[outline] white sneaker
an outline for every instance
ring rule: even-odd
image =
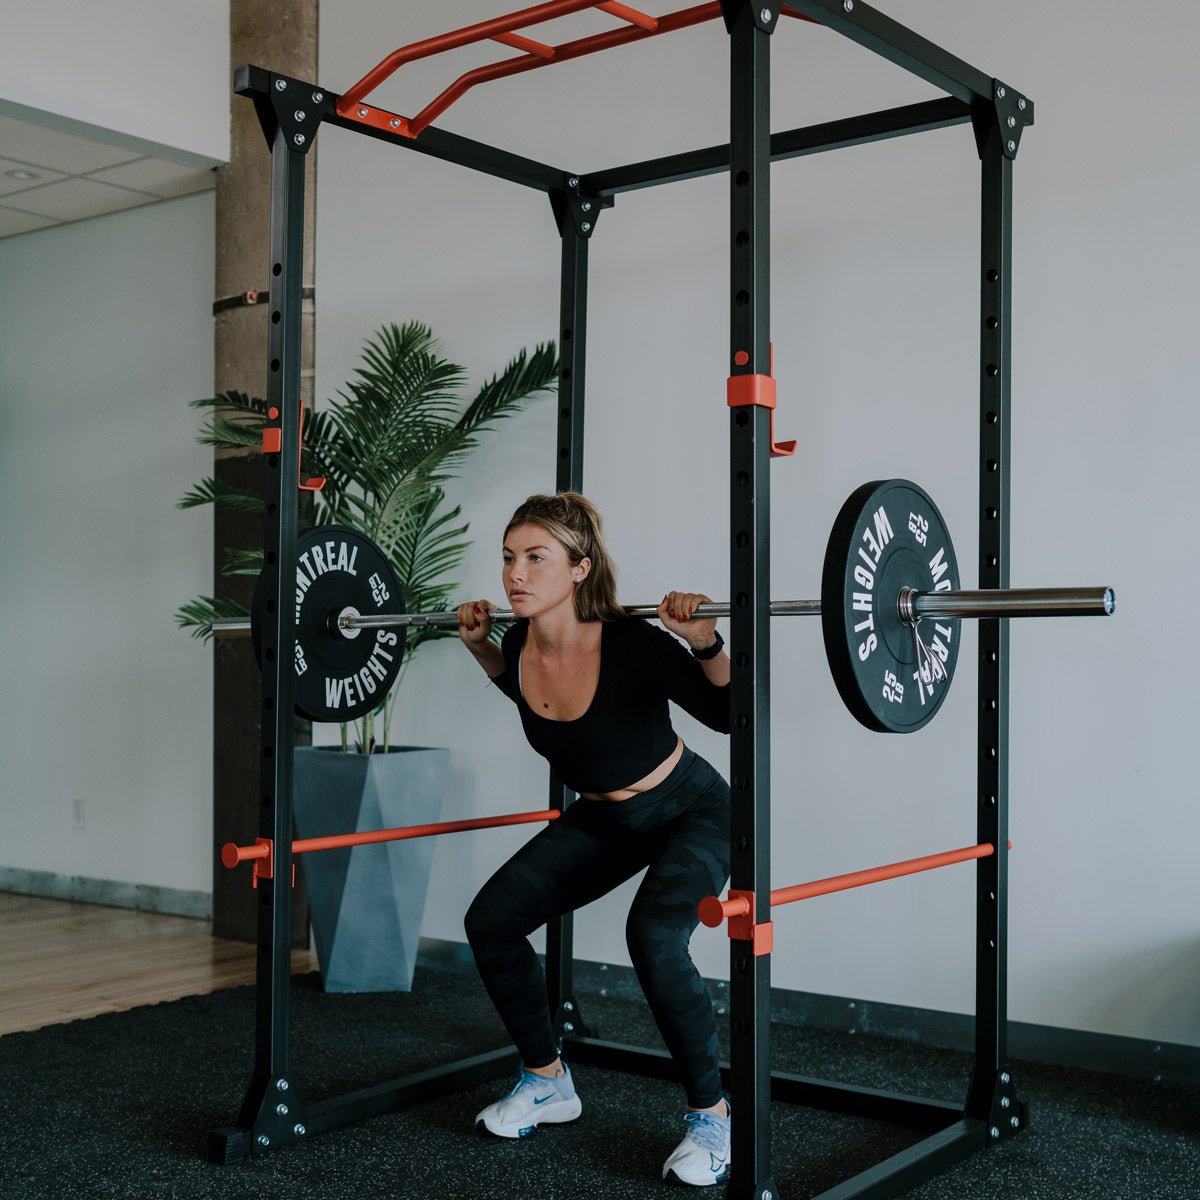
[[[730,1135],[731,1124],[729,1115],[722,1117],[710,1112],[689,1111],[683,1115],[689,1129],[685,1137],[665,1162],[662,1173],[664,1179],[672,1182],[700,1186],[713,1185],[726,1179],[731,1158]]]
[[[582,1105],[576,1093],[570,1072],[564,1063],[564,1075],[552,1078],[542,1076],[521,1068],[515,1085],[505,1097],[482,1110],[476,1117],[476,1129],[499,1137],[520,1138],[533,1134],[538,1124],[555,1124],[573,1121],[581,1115]]]

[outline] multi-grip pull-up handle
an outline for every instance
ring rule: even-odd
[[[656,18],[615,0],[549,0],[537,5],[398,48],[343,93],[337,104],[338,116],[415,138],[472,86],[583,56],[639,40],[686,28],[721,17],[721,4],[712,1]],[[523,52],[519,56],[465,72],[412,118],[405,118],[365,103],[365,98],[405,64],[489,39]],[[549,45],[521,35],[515,31],[591,9],[602,11],[624,22],[620,28],[557,45]],[[810,19],[784,5],[782,14],[804,20]]]

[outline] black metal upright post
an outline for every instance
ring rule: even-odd
[[[258,901],[255,1066],[235,1130],[215,1130],[210,1136],[210,1157],[225,1161],[292,1143],[306,1135],[304,1100],[289,1073],[289,1048],[293,787],[293,746],[296,545],[298,529],[301,426],[301,327],[305,158],[317,122],[309,118],[305,133],[298,129],[295,114],[285,123],[278,113],[295,81],[271,76],[270,91],[254,93],[255,104],[272,153],[272,185],[269,284],[270,304],[266,397],[269,410],[263,433],[264,491],[262,665],[259,836],[273,845],[268,867],[256,875]]]
[[[975,1064],[966,1105],[967,1115],[986,1122],[992,1141],[1020,1130],[1024,1111],[1016,1098],[1007,1062],[1007,990],[1009,622],[987,619],[979,627],[978,802],[978,841],[994,844],[997,853],[979,861],[977,871],[976,1016]],[[981,160],[981,222],[979,587],[992,589],[1009,587],[1011,396],[1012,170],[1021,128],[1032,119],[1032,106],[995,81],[990,112],[977,116],[975,127]]]
[[[560,294],[558,411],[556,449],[556,491],[582,491],[583,471],[588,265],[589,238],[599,212],[599,203],[579,196],[577,176],[566,179],[566,187],[551,194],[552,205],[561,238],[561,281]],[[560,1038],[582,1035],[584,1029],[574,993],[573,968],[573,914],[566,914],[548,923],[546,939],[546,975],[549,1006]],[[548,807],[563,810],[574,800],[576,794],[550,771]]]
[[[732,932],[730,965],[732,1164],[727,1195],[733,1200],[762,1200],[779,1196],[770,1173],[770,952],[759,931],[770,922],[770,507],[771,409],[753,402],[730,409],[730,565],[732,674],[730,768],[733,800],[731,890],[753,894],[753,912],[745,928]],[[771,376],[769,318],[770,180],[770,23],[762,20],[778,8],[744,0],[725,0],[722,7],[730,37],[731,134],[730,141],[731,226],[729,371],[732,392],[740,377]]]
[[[256,1066],[239,1123],[254,1132],[252,1152],[295,1140],[303,1122],[300,1095],[289,1075],[290,957],[290,891],[292,883],[292,824],[294,671],[291,652],[295,642],[295,586],[301,410],[301,314],[305,154],[277,126],[272,143],[271,324],[268,342],[267,401],[279,413],[279,451],[265,455],[267,511],[265,516],[263,589],[267,600],[262,632],[262,744],[260,836],[273,840],[273,877],[259,880],[259,922],[257,968]]]

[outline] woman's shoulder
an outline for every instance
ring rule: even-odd
[[[660,647],[666,643],[675,642],[674,638],[651,619],[642,617],[624,616],[604,622],[605,633],[615,642],[640,652],[645,652],[655,647]]]
[[[518,650],[525,642],[527,635],[529,622],[526,618],[515,621],[507,628],[502,636],[501,643],[502,652],[507,653],[513,650]]]

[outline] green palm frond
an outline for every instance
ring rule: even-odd
[[[437,586],[437,581],[460,565],[470,543],[463,539],[468,529],[467,524],[453,525],[462,516],[459,505],[448,511],[439,511],[445,499],[441,489],[434,489],[421,507],[414,512],[414,519],[405,527],[396,543],[394,563],[405,582],[406,594],[428,592]]]
[[[546,391],[555,384],[559,370],[556,349],[552,343],[539,345],[530,357],[522,350],[507,366],[504,372],[486,382],[437,447],[425,458],[417,469],[429,471],[437,469],[453,472],[476,446],[479,434],[499,421],[515,414],[530,395]]]
[[[218,449],[236,450],[250,448],[258,450],[261,446],[261,428],[267,409],[265,401],[242,392],[231,390],[214,396],[191,401],[191,407],[211,409],[211,414],[202,427],[197,440]]]
[[[393,563],[402,582],[406,609],[410,611],[443,611],[449,606],[451,595],[458,591],[458,585],[445,577],[460,566],[471,543],[465,538],[469,526],[460,522],[461,508],[457,506],[448,511],[439,511],[445,498],[440,488],[435,488],[420,506],[409,510],[409,517],[396,541]],[[453,627],[426,626],[409,629],[407,648],[411,654],[424,642],[457,635]]]
[[[243,413],[248,415],[265,416],[267,405],[263,399],[250,396],[246,393],[235,390],[230,390],[213,396],[196,399],[189,402],[189,407],[201,409],[228,410],[234,413]]]
[[[227,576],[238,575],[248,575],[257,576],[263,569],[263,554],[261,549],[251,550],[228,547],[225,550],[225,558],[222,568],[222,574]]]
[[[449,506],[445,488],[488,429],[519,412],[528,399],[553,387],[559,370],[555,345],[547,343],[519,353],[466,404],[460,398],[468,377],[463,367],[447,359],[428,325],[412,321],[384,325],[365,341],[356,370],[320,413],[305,412],[301,435],[302,470],[308,475],[324,477],[326,486],[313,496],[312,524],[345,524],[373,540],[393,565],[409,611],[444,611],[458,588],[449,578],[461,565],[470,546],[469,527],[458,506]],[[264,400],[231,391],[191,403],[209,412],[198,439],[221,450],[261,452],[261,430],[268,410]],[[205,479],[178,501],[181,508],[211,503],[237,511],[262,511],[262,497],[214,479]],[[177,621],[199,638],[211,636],[212,619],[245,614],[242,606],[201,596],[179,610]],[[253,574],[261,569],[261,550],[228,550],[222,570],[228,574]],[[456,635],[453,627],[411,628],[407,643],[409,655],[425,641]]]
[[[247,617],[249,613],[245,606],[235,601],[205,596],[201,596],[182,605],[175,614],[176,623],[181,628],[190,630],[193,638],[207,641],[213,637],[212,622],[217,619]]]
[[[250,491],[210,477],[203,480],[180,499],[175,506],[184,509],[212,503],[232,511],[252,513],[261,513],[264,509],[264,501],[261,491]]]

